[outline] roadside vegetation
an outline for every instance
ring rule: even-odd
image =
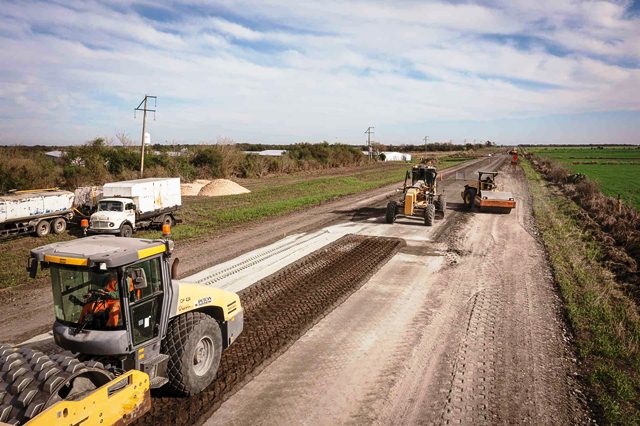
[[[145,156],[145,177],[180,177],[184,183],[199,179],[229,178],[238,179],[248,179],[289,174],[306,171],[317,171],[345,167],[359,167],[369,162],[360,147],[338,144],[321,143],[317,144],[302,143],[290,145],[260,145],[236,144],[232,140],[224,139],[214,145],[154,145],[147,148]],[[45,146],[32,147],[10,146],[0,147],[0,194],[14,189],[18,190],[55,187],[72,190],[82,186],[102,185],[107,182],[139,178],[140,149],[124,136],[120,134],[121,146],[101,138],[97,138],[81,146],[59,147],[57,158],[45,154],[53,149]],[[477,150],[484,148],[483,144],[471,144],[467,147],[445,144],[429,144],[427,157],[435,158],[444,153],[457,152],[450,162],[463,161],[477,155]],[[257,153],[267,149],[287,150],[282,156],[264,156]],[[397,148],[380,146],[375,147],[378,151],[383,148]],[[400,148],[415,148],[412,144]]]
[[[529,183],[536,223],[547,251],[556,282],[564,302],[566,315],[572,328],[584,381],[588,387],[598,421],[607,424],[640,424],[640,319],[637,288],[637,251],[627,251],[633,245],[619,246],[612,231],[617,227],[620,231],[626,224],[616,217],[631,213],[616,213],[616,206],[601,200],[606,199],[592,182],[581,182],[569,189],[561,187],[567,182],[567,171],[559,167],[545,167],[523,159],[522,165]],[[617,218],[601,221],[591,217],[589,207],[602,210],[602,215]],[[622,256],[633,263],[625,264],[612,260],[611,249],[619,251],[614,257]],[[620,275],[620,268],[627,269],[622,280],[615,277]],[[639,223],[637,215],[633,219],[636,231]],[[533,163],[540,172],[534,170]],[[574,191],[572,196],[566,191]],[[626,231],[632,233],[633,228]]]
[[[533,147],[526,149],[531,153],[560,162],[566,168],[574,173],[582,173],[589,177],[599,184],[602,191],[607,195],[615,197],[619,194],[627,202],[640,210],[640,178],[640,146],[593,146],[591,147]]]
[[[195,179],[230,178],[251,178],[290,173],[308,170],[319,170],[340,167],[361,166],[368,160],[357,147],[338,144],[295,144],[287,147],[287,153],[278,157],[264,156],[245,152],[231,141],[222,141],[218,144],[183,147],[163,145],[155,145],[148,148],[145,155],[145,177],[180,177],[185,183]],[[98,138],[84,145],[59,148],[63,154],[58,158],[45,155],[52,147],[0,147],[0,193],[13,189],[25,189],[55,187],[74,189],[81,186],[100,185],[106,182],[137,178],[140,162],[139,148],[132,146],[110,146],[103,138]]]

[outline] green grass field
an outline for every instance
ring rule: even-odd
[[[633,147],[617,147],[613,146],[600,149],[585,147],[568,148],[564,147],[538,147],[527,149],[532,153],[553,159],[562,163],[569,169],[576,173],[582,173],[598,183],[605,194],[615,197],[619,194],[626,201],[640,210],[640,149]]]
[[[598,423],[614,425],[640,425],[640,320],[640,316],[635,303],[614,280],[611,273],[602,264],[604,257],[602,249],[589,232],[585,232],[578,218],[581,209],[572,201],[552,191],[541,176],[535,171],[528,161],[523,161],[522,166],[529,184],[537,227],[543,240],[562,299],[565,313],[571,325],[578,356],[583,383],[587,386]]]

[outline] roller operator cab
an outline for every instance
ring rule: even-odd
[[[49,245],[32,250],[28,268],[32,277],[36,276],[38,266],[50,270],[55,316],[53,335],[57,345],[78,354],[79,359],[99,361],[115,373],[136,369],[148,373],[152,389],[166,385],[174,393],[182,395],[195,394],[207,387],[215,378],[222,351],[234,342],[243,330],[243,310],[238,296],[234,293],[208,286],[183,282],[173,279],[170,264],[173,242],[169,240],[154,240],[116,237],[108,235],[98,235]]]
[[[472,209],[474,206],[480,209],[502,213],[510,213],[511,210],[516,207],[516,202],[514,196],[511,192],[502,191],[498,191],[495,180],[498,172],[479,171],[477,180],[468,182],[461,193],[465,208]]]

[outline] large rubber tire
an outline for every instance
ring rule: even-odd
[[[65,231],[67,227],[67,223],[65,219],[63,218],[57,218],[53,220],[52,219],[51,225],[52,231],[56,234],[61,234]]]
[[[133,229],[130,224],[126,223],[122,225],[121,226],[119,235],[122,237],[131,237],[133,234]]]
[[[445,194],[441,194],[437,196],[436,205],[436,211],[440,213],[442,213],[443,218],[444,217],[446,209],[446,201]]]
[[[40,412],[63,399],[73,399],[76,395],[80,396],[84,392],[94,390],[110,381],[114,377],[100,363],[92,362],[82,362],[66,353],[48,356],[41,352],[24,347],[16,348],[9,345],[0,345],[0,421],[12,424],[18,422],[22,424],[37,416]]]
[[[36,236],[41,237],[47,236],[50,232],[51,230],[51,225],[49,221],[47,220],[42,220],[36,224],[35,231]]]
[[[475,190],[471,189],[466,189],[464,193],[464,204],[465,208],[469,210],[473,208],[475,204]]]
[[[168,381],[167,386],[171,392],[178,395],[187,396],[199,393],[211,384],[215,378],[220,361],[222,349],[222,335],[217,321],[204,313],[196,312],[188,312],[177,317],[170,323],[167,335],[162,344],[162,353],[169,355],[168,366]],[[198,363],[198,353],[204,345],[208,348],[208,357],[201,357]]]
[[[432,226],[434,222],[436,209],[434,204],[428,204],[425,210],[424,222],[426,226]]]
[[[387,224],[392,224],[395,222],[396,218],[397,203],[393,201],[392,201],[387,204],[386,212],[386,216],[385,216]]]

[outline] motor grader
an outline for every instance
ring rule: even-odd
[[[178,258],[170,265],[174,244],[169,238],[154,240],[98,235],[69,241],[50,244],[32,250],[27,269],[34,278],[39,267],[48,270],[51,278],[55,318],[53,333],[55,344],[69,352],[50,355],[25,347],[0,346],[0,423],[39,425],[68,424],[128,424],[146,413],[151,407],[150,389],[163,387],[173,394],[185,396],[198,393],[211,384],[215,377],[222,352],[236,340],[243,328],[243,311],[237,294],[212,287],[175,280]],[[169,233],[167,225],[162,233]]]
[[[498,172],[478,171],[478,179],[468,182],[461,193],[465,208],[470,209],[476,206],[480,209],[489,209],[503,213],[510,213],[511,209],[516,208],[516,203],[512,192],[498,191],[495,181]]]
[[[402,189],[403,195],[399,201],[390,201],[387,206],[386,213],[386,222],[390,224],[394,223],[397,217],[403,217],[423,219],[426,226],[432,226],[434,222],[436,212],[440,212],[443,218],[446,210],[446,202],[444,193],[437,195],[437,172],[435,167],[430,165],[420,164],[412,167],[412,169],[406,173],[404,184]]]

